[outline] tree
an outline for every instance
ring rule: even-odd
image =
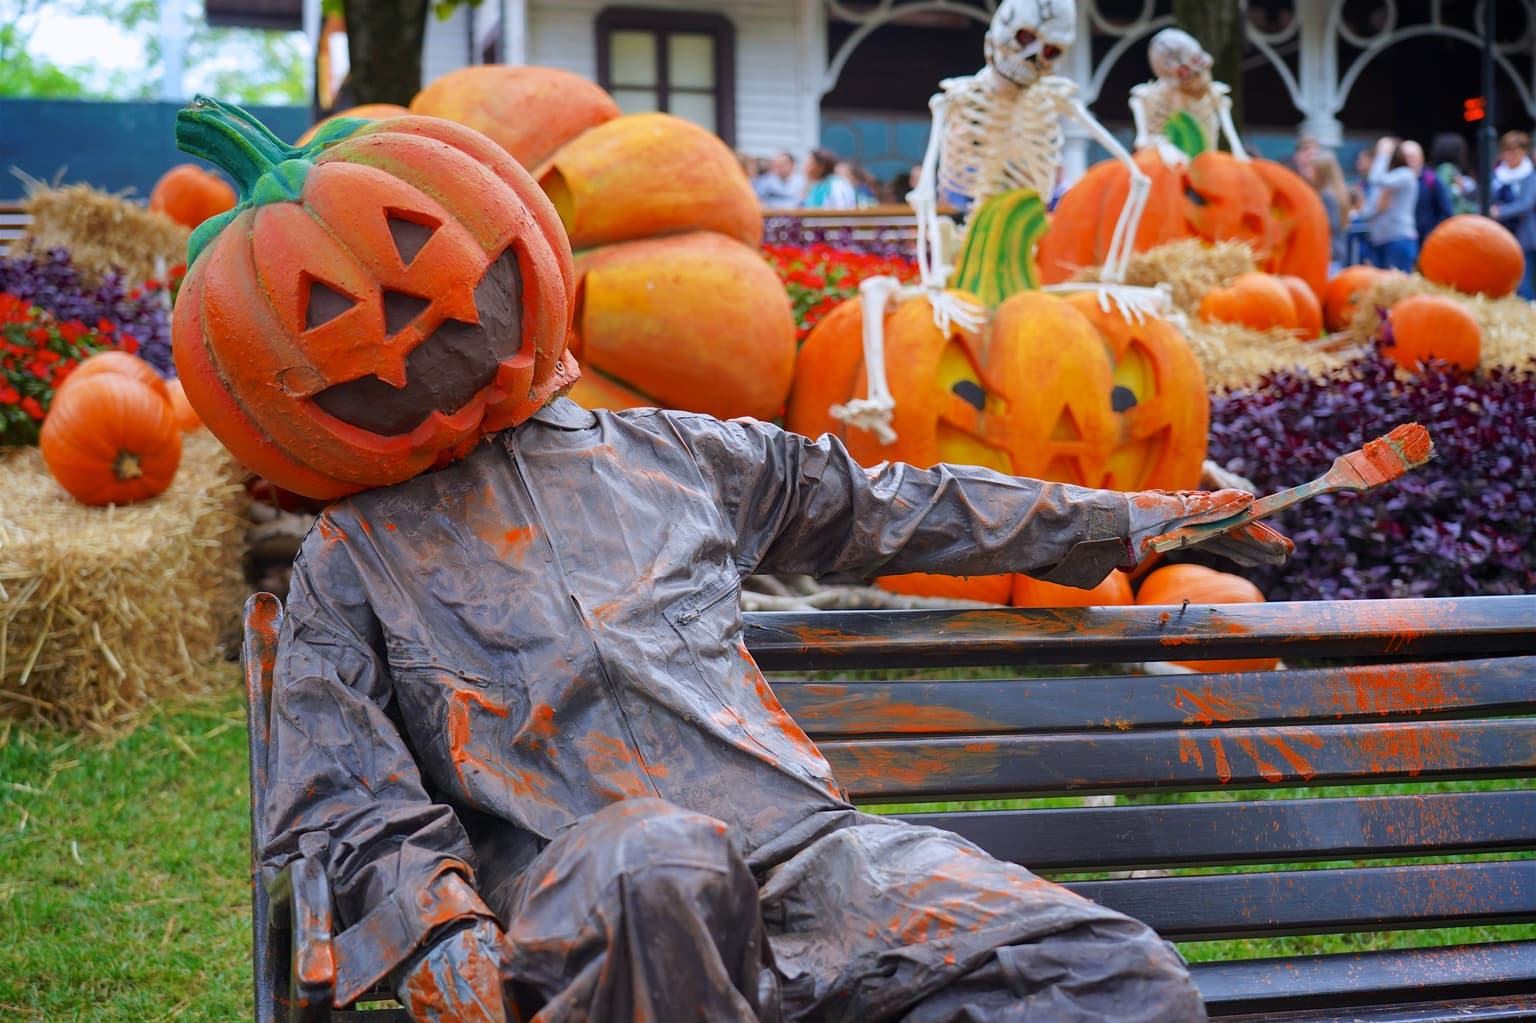
[[[1213,77],[1227,84],[1231,87],[1232,117],[1241,132],[1243,124],[1242,58],[1245,42],[1243,5],[1231,0],[1213,3],[1208,0],[1173,0],[1173,13],[1176,24],[1198,40],[1213,57]]]
[[[325,0],[322,9],[328,13],[342,13],[346,24],[349,63],[348,80],[345,90],[347,106],[382,102],[407,106],[422,86],[422,58],[429,7],[442,19],[447,19],[460,6],[477,7],[481,0]]]

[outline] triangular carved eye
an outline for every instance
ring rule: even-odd
[[[429,307],[431,303],[429,299],[394,291],[387,290],[383,291],[383,305],[385,317],[385,336],[393,336],[409,324],[423,311]]]
[[[408,267],[433,235],[436,225],[423,224],[396,216],[388,216],[387,225],[403,265]]]
[[[331,288],[317,280],[310,280],[306,311],[306,330],[313,329],[331,321],[354,306],[355,300]]]

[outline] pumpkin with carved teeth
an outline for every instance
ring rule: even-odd
[[[537,184],[503,149],[476,131],[439,119],[415,116],[327,124],[305,147],[288,147],[241,110],[201,98],[178,114],[178,145],[228,170],[241,186],[241,200],[231,212],[207,222],[192,237],[186,278],[174,310],[173,341],[178,372],[193,409],[239,460],[274,484],[309,497],[327,499],[409,478],[464,454],[483,434],[519,423],[580,374],[565,345],[574,276],[569,248],[557,215]]]

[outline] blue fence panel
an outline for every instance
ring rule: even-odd
[[[129,191],[130,197],[145,200],[159,176],[177,163],[201,162],[175,148],[174,119],[180,104],[169,102],[120,102],[0,98],[0,201],[22,199],[26,186],[12,168],[32,177],[62,184],[85,183],[109,192]],[[301,106],[252,106],[249,111],[285,140],[297,139],[310,125],[309,110]]]

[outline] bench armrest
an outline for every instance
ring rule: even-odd
[[[266,882],[273,928],[291,929],[290,998],[290,1021],[327,1019],[333,1004],[336,971],[332,939],[334,926],[330,885],[321,860],[301,855]]]

